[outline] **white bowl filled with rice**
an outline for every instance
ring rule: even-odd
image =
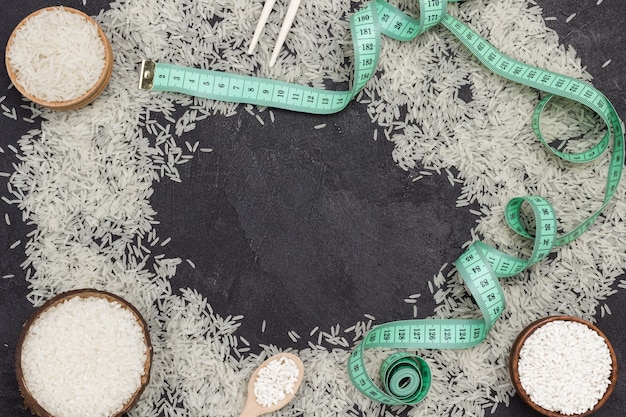
[[[35,414],[41,417],[115,417],[129,411],[137,401],[149,381],[152,358],[152,349],[147,324],[137,309],[123,299],[111,293],[89,289],[84,289],[63,293],[51,299],[38,309],[24,325],[16,346],[16,374],[20,391],[27,407]]]
[[[618,368],[616,354],[609,340],[594,324],[574,316],[551,316],[537,320],[526,327],[517,337],[512,347],[509,366],[512,382],[521,399],[537,412],[550,417],[575,416],[580,417],[592,415],[603,406],[611,395],[617,382]]]
[[[51,109],[60,110],[73,110],[91,103],[105,88],[112,74],[113,62],[113,54],[111,44],[101,28],[93,18],[78,10],[63,6],[39,9],[25,17],[12,32],[6,47],[5,62],[8,74],[13,84],[25,97],[38,104]]]

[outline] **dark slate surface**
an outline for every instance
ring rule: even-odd
[[[191,286],[206,294],[216,310],[223,314],[245,314],[242,332],[251,342],[294,346],[286,334],[291,328],[303,335],[318,324],[352,324],[368,311],[381,322],[411,317],[412,307],[397,304],[396,294],[427,293],[427,282],[444,262],[452,262],[459,254],[459,245],[468,239],[474,217],[465,210],[454,209],[458,189],[450,188],[446,178],[436,176],[416,183],[391,160],[391,143],[371,140],[371,124],[362,106],[353,103],[339,115],[320,117],[273,110],[281,123],[262,127],[248,117],[216,118],[199,125],[192,135],[202,138],[203,146],[212,146],[216,152],[199,155],[181,171],[182,185],[165,181],[156,185],[152,202],[162,223],[157,226],[160,237],[172,236],[166,254],[195,260],[195,270],[183,262],[172,287]],[[558,21],[548,23],[559,33],[562,43],[573,45],[595,79],[594,83],[614,103],[623,118],[626,113],[626,76],[622,71],[626,55],[622,20],[626,15],[623,0],[606,0],[598,7],[595,0],[537,0],[547,16],[558,16]],[[22,217],[16,208],[0,203],[14,221],[11,227],[0,221],[0,274],[16,273],[16,279],[0,279],[0,415],[7,417],[25,416],[14,375],[14,348],[21,325],[34,310],[25,298],[27,290],[19,264],[24,260],[23,248],[9,251],[10,244],[26,235],[28,228],[15,220]],[[3,51],[10,32],[23,17],[38,8],[59,3],[36,0],[25,2],[0,0],[0,42]],[[622,323],[626,315],[626,293],[622,291],[610,298],[613,314],[598,322],[614,345],[621,361],[626,345]],[[626,383],[623,371],[613,396],[597,417],[616,417],[626,415]],[[31,126],[0,117],[0,144],[4,149]],[[510,407],[499,407],[494,416],[536,416],[515,397]],[[94,14],[108,2],[89,0],[87,8],[78,0],[63,3]],[[12,153],[0,156],[0,171],[11,172]],[[425,315],[431,314],[433,305],[426,300],[419,306]],[[9,92],[5,103],[18,103],[19,97],[15,90]],[[9,84],[5,69],[0,70],[0,86]],[[263,319],[269,324],[263,336],[259,331]],[[326,122],[327,128],[317,131],[310,127]],[[577,18],[566,24],[566,17],[577,12]],[[0,178],[0,188],[5,189],[6,178]],[[600,67],[610,58],[613,62],[605,68]]]

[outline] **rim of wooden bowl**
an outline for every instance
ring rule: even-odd
[[[33,102],[50,109],[59,110],[73,110],[84,106],[90,103],[98,97],[106,87],[111,77],[113,68],[113,53],[111,44],[99,24],[90,16],[79,10],[65,6],[53,6],[37,10],[27,16],[18,24],[9,37],[5,51],[5,63],[7,72],[12,83],[21,94]],[[27,91],[17,80],[17,75],[12,68],[9,57],[9,51],[11,47],[17,31],[31,18],[45,11],[58,10],[58,9],[77,14],[83,17],[96,26],[100,38],[104,44],[105,56],[104,55],[105,64],[102,72],[96,83],[87,91],[82,95],[74,99],[66,101],[49,101],[36,97]]]
[[[150,372],[152,364],[153,349],[149,335],[149,330],[146,322],[138,310],[131,304],[122,298],[116,295],[105,291],[93,289],[78,289],[59,294],[47,301],[32,314],[23,326],[18,339],[15,352],[15,364],[17,380],[19,389],[24,401],[25,406],[35,414],[41,417],[55,417],[46,410],[40,405],[31,393],[25,382],[21,362],[21,356],[24,340],[32,324],[47,310],[63,302],[75,297],[88,298],[103,298],[110,302],[117,302],[132,313],[142,328],[146,350],[146,361],[144,365],[144,372],[142,376],[140,385],[127,402],[118,412],[110,417],[115,417],[120,416],[130,410],[136,403],[148,384],[150,379]]]
[[[606,402],[611,395],[616,385],[618,373],[618,367],[617,358],[613,347],[606,335],[596,326],[588,321],[574,316],[562,315],[556,315],[542,318],[533,322],[523,329],[517,337],[512,346],[509,359],[509,369],[512,382],[518,394],[526,404],[536,411],[548,417],[566,417],[566,415],[550,410],[544,408],[534,403],[524,389],[519,378],[519,374],[518,363],[521,349],[528,337],[535,331],[542,326],[550,322],[559,321],[570,321],[580,323],[585,325],[596,332],[606,343],[610,353],[612,364],[610,379],[610,384],[602,397],[593,408],[581,414],[567,415],[567,417],[586,417],[598,411]]]

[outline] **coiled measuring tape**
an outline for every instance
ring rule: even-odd
[[[506,56],[467,26],[446,13],[448,3],[460,0],[419,0],[420,19],[414,19],[382,0],[374,0],[353,15],[350,20],[355,60],[353,89],[343,92],[322,90],[296,84],[260,78],[144,61],[140,73],[140,88],[156,91],[171,91],[217,100],[253,104],[309,113],[326,114],[342,111],[373,76],[379,57],[381,33],[400,41],[409,41],[440,23],[449,30],[490,70],[508,79],[548,93],[538,104],[532,118],[533,130],[540,141],[560,158],[572,162],[590,162],[602,155],[612,143],[612,152],[602,205],[599,210],[564,235],[558,236],[556,215],[549,201],[539,196],[516,197],[507,204],[505,214],[506,223],[520,236],[534,241],[532,253],[528,259],[521,259],[502,252],[480,241],[475,242],[455,261],[455,265],[482,313],[481,319],[421,319],[391,322],[374,327],[350,355],[348,373],[356,388],[371,399],[388,405],[415,404],[425,398],[431,383],[431,372],[426,362],[420,357],[404,352],[393,353],[383,362],[380,372],[380,385],[367,373],[364,352],[372,348],[406,349],[455,349],[472,347],[482,342],[504,310],[505,302],[499,279],[516,275],[546,257],[554,247],[570,243],[591,226],[612,198],[620,180],[624,161],[624,134],[621,120],[610,101],[589,83],[528,65]],[[565,153],[550,146],[541,133],[540,116],[553,96],[560,96],[585,105],[602,118],[607,127],[606,133],[596,145],[581,153]],[[524,226],[522,211],[524,204],[530,208],[535,220],[535,229],[529,230]]]

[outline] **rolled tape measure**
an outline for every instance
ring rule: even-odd
[[[624,134],[621,120],[610,101],[589,83],[528,65],[504,55],[469,27],[446,13],[448,2],[460,0],[419,0],[420,19],[410,17],[383,0],[374,0],[355,13],[350,20],[355,59],[353,88],[348,91],[328,91],[291,83],[208,70],[144,61],[140,73],[140,88],[155,91],[179,92],[210,99],[267,106],[308,113],[327,114],[342,111],[373,76],[379,58],[381,33],[400,41],[409,41],[440,23],[453,33],[487,68],[503,77],[548,93],[538,104],[532,118],[533,129],[538,139],[556,155],[564,160],[577,163],[590,162],[602,155],[612,143],[612,153],[602,207],[565,235],[557,236],[557,217],[550,203],[540,196],[522,196],[509,201],[505,213],[506,222],[521,237],[535,241],[529,259],[521,259],[502,252],[480,241],[475,242],[456,260],[455,265],[482,314],[481,319],[424,319],[391,322],[374,327],[350,355],[348,369],[349,377],[359,391],[371,399],[388,405],[415,404],[424,399],[431,384],[431,372],[423,358],[403,352],[392,354],[383,362],[380,372],[380,385],[368,374],[365,363],[365,352],[372,348],[407,349],[455,349],[472,347],[482,342],[506,307],[499,279],[514,276],[546,257],[554,247],[570,243],[591,226],[612,198],[621,178],[624,161]],[[566,153],[550,146],[541,133],[540,120],[542,112],[554,96],[560,96],[584,105],[600,116],[607,126],[606,133],[598,143],[582,153]],[[533,231],[524,226],[522,211],[524,204],[530,208],[535,221]]]

